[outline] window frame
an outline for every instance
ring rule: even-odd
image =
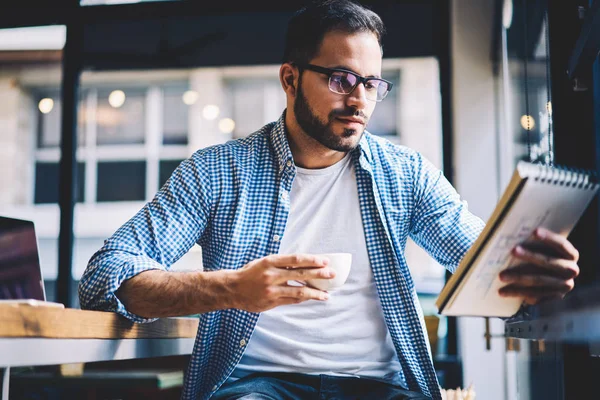
[[[82,88],[82,102],[85,114],[85,123],[78,126],[84,130],[84,144],[79,146],[76,151],[76,161],[84,165],[84,200],[82,204],[91,205],[101,204],[105,205],[127,203],[127,201],[101,202],[97,201],[98,195],[98,164],[104,162],[121,162],[142,161],[146,162],[145,185],[145,198],[131,202],[149,201],[159,189],[160,161],[180,161],[189,157],[189,128],[187,133],[188,139],[188,144],[163,144],[164,115],[163,100],[165,91],[173,87],[180,88],[189,86],[189,82],[173,81],[166,81],[145,85],[145,106],[144,125],[145,139],[144,143],[134,144],[96,144],[98,129],[96,118],[96,113],[98,101],[98,92],[109,87],[120,88],[127,93],[128,86],[117,83],[113,84],[107,83],[100,86],[93,86]],[[60,145],[49,147],[39,147],[43,135],[37,102],[35,102],[36,122],[35,128],[36,136],[35,153],[33,159],[33,168],[34,172],[38,163],[60,163]],[[31,90],[35,98],[51,97],[58,92],[58,88],[49,88],[35,88]],[[47,203],[35,203],[36,191],[34,176],[33,183],[33,195],[31,199],[32,204],[36,206]],[[130,87],[139,91],[140,85]]]

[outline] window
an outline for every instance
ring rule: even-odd
[[[551,95],[549,46],[547,41],[548,27],[544,11],[536,9],[546,7],[544,2],[529,5],[525,2],[519,2],[511,13],[511,23],[508,27],[502,26],[502,40],[498,55],[502,61],[502,66],[499,84],[502,90],[498,97],[503,103],[503,118],[506,125],[503,129],[503,137],[508,143],[503,149],[504,174],[511,174],[518,161],[522,160],[534,162],[551,163],[554,157],[552,149],[554,145]],[[524,40],[524,31],[531,29],[529,43]],[[536,8],[534,13],[527,7]],[[526,26],[535,27],[535,31]]]
[[[49,92],[39,92],[34,94],[34,98],[36,106],[37,120],[38,129],[37,130],[38,141],[37,148],[56,148],[60,145],[61,133],[61,120],[62,106],[58,90]],[[84,127],[85,115],[85,104],[82,96],[79,100],[78,137],[78,146],[83,146],[85,143]]]
[[[267,123],[277,120],[286,106],[286,100],[285,95],[277,78],[247,77],[249,78],[238,78],[226,80],[225,85],[225,114],[234,120],[233,138],[243,138],[254,132]]]
[[[61,130],[62,106],[58,90],[50,91],[34,91],[32,96],[36,108],[37,122],[37,159],[35,163],[34,196],[34,203],[39,204],[57,203],[59,199],[59,170],[60,152],[59,147],[61,139]],[[85,172],[85,164],[78,162],[78,172],[76,184],[76,202],[84,202]],[[82,148],[85,144],[85,132],[84,128],[85,114],[85,104],[82,96],[79,100],[78,139],[78,147]]]
[[[36,204],[57,203],[59,199],[59,164],[56,162],[37,162],[35,166],[35,182],[34,201]],[[78,171],[76,185],[76,202],[84,202],[84,186],[85,166],[82,162],[77,164]]]
[[[145,139],[145,125],[144,121],[145,113],[145,103],[146,93],[142,90],[125,90],[116,89],[111,91],[99,91],[98,95],[96,111],[97,139],[97,145],[104,145],[135,144],[143,144]]]
[[[98,169],[97,202],[117,201],[143,201],[145,198],[145,188],[146,162],[142,161],[125,161],[121,162],[98,162]]]
[[[182,86],[164,87],[163,114],[163,136],[162,143],[165,145],[188,145],[189,108],[195,97],[195,92],[187,91],[187,88]]]
[[[144,201],[149,199],[157,192],[180,162],[188,156],[188,122],[190,102],[187,83],[170,82],[155,85],[128,87],[104,84],[100,87],[87,87],[82,90],[79,109],[78,128],[79,141],[77,155],[78,166],[77,201],[87,203],[133,201]],[[38,110],[38,141],[36,153],[34,204],[56,203],[58,199],[58,165],[60,158],[60,103],[57,90],[35,90]]]

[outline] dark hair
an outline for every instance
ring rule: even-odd
[[[331,31],[340,31],[349,33],[372,32],[377,38],[382,47],[382,37],[385,33],[385,27],[380,17],[374,12],[351,0],[322,0],[314,2],[296,12],[289,22],[287,31],[283,62],[307,63],[317,54],[325,34]]]

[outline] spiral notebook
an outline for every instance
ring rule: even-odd
[[[511,255],[511,250],[519,244],[527,245],[536,228],[543,227],[567,237],[594,197],[599,187],[596,175],[583,171],[578,171],[523,162],[519,162],[505,191],[481,234],[462,260],[456,271],[445,285],[436,302],[439,312],[444,315],[465,316],[487,316],[508,317],[514,315],[519,309],[522,303],[521,299],[499,297],[498,290],[506,284],[500,281],[499,275],[501,271],[518,263]]]

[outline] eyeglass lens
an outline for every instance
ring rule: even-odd
[[[357,77],[352,74],[346,72],[336,71],[330,76],[329,83],[330,90],[336,93],[343,94],[348,94],[352,92],[356,85],[358,80]],[[367,81],[365,85],[366,97],[372,100],[381,101],[387,94],[389,90],[388,85],[385,81],[374,79],[372,79]]]

